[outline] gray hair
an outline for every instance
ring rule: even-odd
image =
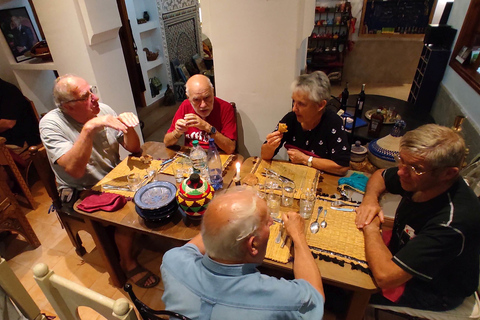
[[[461,168],[465,157],[466,148],[464,140],[457,132],[449,128],[435,124],[427,124],[408,132],[402,137],[400,144],[400,150],[404,150],[421,157],[434,168],[456,167]]]
[[[68,79],[81,78],[73,74],[66,74],[57,78],[56,78],[53,90],[53,94],[55,105],[60,108],[62,107],[62,104],[78,98],[78,93],[77,91],[78,87],[75,82],[69,80],[65,80]]]
[[[312,73],[300,75],[291,85],[292,92],[302,91],[308,93],[309,99],[314,102],[320,103],[324,100],[329,101],[331,97],[331,87],[330,82],[328,76],[324,72],[320,71],[316,71]]]
[[[216,196],[209,205],[204,215],[202,223],[201,232],[206,252],[210,257],[220,259],[235,261],[240,261],[246,256],[246,247],[244,243],[251,235],[255,235],[261,223],[261,218],[258,205],[261,200],[251,188],[236,187],[227,192]],[[221,221],[218,219],[220,215],[225,218]]]
[[[211,84],[210,78],[204,75],[203,75],[208,82],[209,87],[213,90],[213,87],[214,89],[212,82]],[[189,94],[188,83],[188,79],[186,84],[185,85],[185,89],[186,95],[187,97],[191,96]]]

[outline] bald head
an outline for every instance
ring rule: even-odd
[[[242,261],[247,253],[245,246],[245,242],[249,237],[255,234],[261,224],[265,222],[268,218],[266,205],[265,201],[257,197],[253,190],[240,187],[221,195],[217,195],[210,203],[204,215],[202,225],[202,236],[207,253],[210,257],[224,260],[237,261]]]
[[[213,86],[208,77],[198,74],[189,78],[185,86],[186,88],[186,94],[192,106],[197,114],[204,119],[209,116],[213,109],[214,101],[214,93]]]

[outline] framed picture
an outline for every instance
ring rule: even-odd
[[[25,55],[39,40],[27,11],[26,7],[20,7],[18,8],[13,8],[0,10],[0,27],[10,49],[17,63],[32,58]]]
[[[469,61],[468,60],[472,51],[471,49],[466,46],[463,46],[456,57],[456,60],[462,64],[463,64]]]
[[[190,79],[190,75],[187,69],[184,64],[180,64],[177,68],[180,78],[186,83],[188,79],[189,77]]]

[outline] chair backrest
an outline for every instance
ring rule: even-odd
[[[153,310],[138,299],[133,291],[132,285],[127,282],[124,286],[124,290],[129,294],[130,298],[139,312],[143,320],[152,320],[165,319],[157,316],[166,315],[164,316],[169,316],[169,319],[174,319],[189,320],[191,319],[187,317],[172,311],[164,310]]]
[[[48,194],[52,200],[54,206],[57,211],[61,209],[61,203],[57,188],[56,183],[55,175],[50,165],[46,151],[45,146],[33,146],[29,148],[30,155],[39,176]]]
[[[54,309],[59,319],[68,320],[80,319],[78,309],[81,306],[89,307],[97,312],[108,320],[115,320],[119,319],[128,320],[138,320],[133,308],[125,298],[114,300],[55,274],[46,264],[40,263],[33,268],[34,278],[39,286]]]
[[[45,319],[45,317],[40,315],[40,310],[39,308],[9,266],[5,259],[0,257],[0,290],[3,290],[8,297],[12,299],[16,306],[19,308],[23,315],[29,319]]]

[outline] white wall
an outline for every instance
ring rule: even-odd
[[[474,90],[448,65],[442,82],[442,83],[463,110],[466,116],[479,132],[480,130],[480,106],[479,108],[480,95]],[[447,23],[457,30],[457,39],[463,24],[464,19],[470,3],[470,0],[465,0],[461,1],[455,1]]]
[[[240,140],[239,151],[245,156],[260,154],[260,148],[267,134],[272,131],[277,123],[291,108],[291,97],[290,84],[304,67],[306,39],[311,33],[314,23],[315,0],[301,0],[297,1],[285,0],[270,1],[266,0],[226,0],[222,1],[202,0],[202,30],[210,39],[214,49],[215,79],[217,96],[228,101],[236,102],[242,128],[244,141]]]

